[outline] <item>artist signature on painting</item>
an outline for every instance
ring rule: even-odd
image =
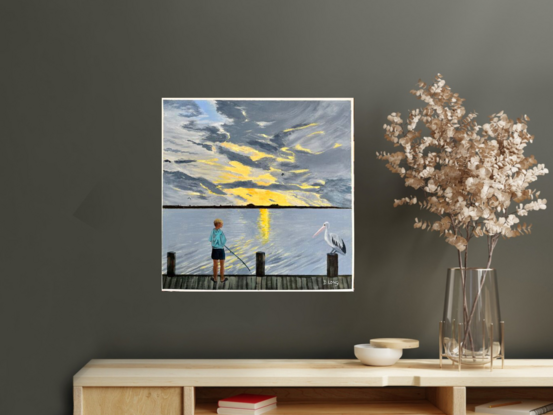
[[[325,279],[323,279],[323,283],[324,285],[337,286],[339,285],[339,283],[338,281],[334,281]]]

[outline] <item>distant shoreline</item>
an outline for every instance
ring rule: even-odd
[[[341,209],[352,210],[352,207],[321,206],[291,206],[269,205],[257,205],[235,206],[230,205],[228,206],[221,205],[203,206],[193,206],[171,205],[163,205],[162,208],[165,209]]]

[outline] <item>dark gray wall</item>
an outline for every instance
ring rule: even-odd
[[[553,54],[552,2],[471,1],[449,2],[437,1],[53,1],[2,2],[0,31],[2,40],[2,164],[2,239],[0,268],[0,414],[70,414],[72,377],[90,358],[353,358],[353,345],[382,335],[420,338],[421,348],[406,352],[404,357],[437,357],[437,324],[442,312],[446,267],[456,265],[455,250],[435,235],[411,229],[418,207],[392,209],[393,199],[410,194],[400,180],[375,159],[375,151],[392,148],[383,138],[382,126],[388,113],[410,109],[420,104],[409,93],[419,78],[430,81],[438,71],[484,122],[488,115],[505,109],[513,118],[527,112],[536,142],[527,150],[552,169],[553,165],[551,130]],[[160,292],[161,200],[161,97],[354,97],[356,153],[356,288],[354,293],[164,293]],[[533,235],[499,243],[494,262],[499,274],[508,356],[512,358],[553,358],[550,299],[553,289],[551,243],[553,227],[549,210],[530,215]],[[544,197],[553,200],[551,175],[538,181]],[[471,265],[484,265],[484,246],[475,257]]]

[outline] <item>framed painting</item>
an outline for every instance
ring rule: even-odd
[[[249,99],[163,98],[162,103],[162,291],[264,292],[269,291],[354,291],[354,178],[353,99],[321,98],[281,99]]]

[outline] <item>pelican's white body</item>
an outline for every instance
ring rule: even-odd
[[[343,255],[347,254],[346,253],[346,247],[344,242],[342,238],[341,238],[336,234],[329,232],[329,222],[325,222],[321,228],[313,235],[313,237],[317,236],[322,230],[325,230],[324,238],[327,243],[332,249],[331,254],[336,253]]]

